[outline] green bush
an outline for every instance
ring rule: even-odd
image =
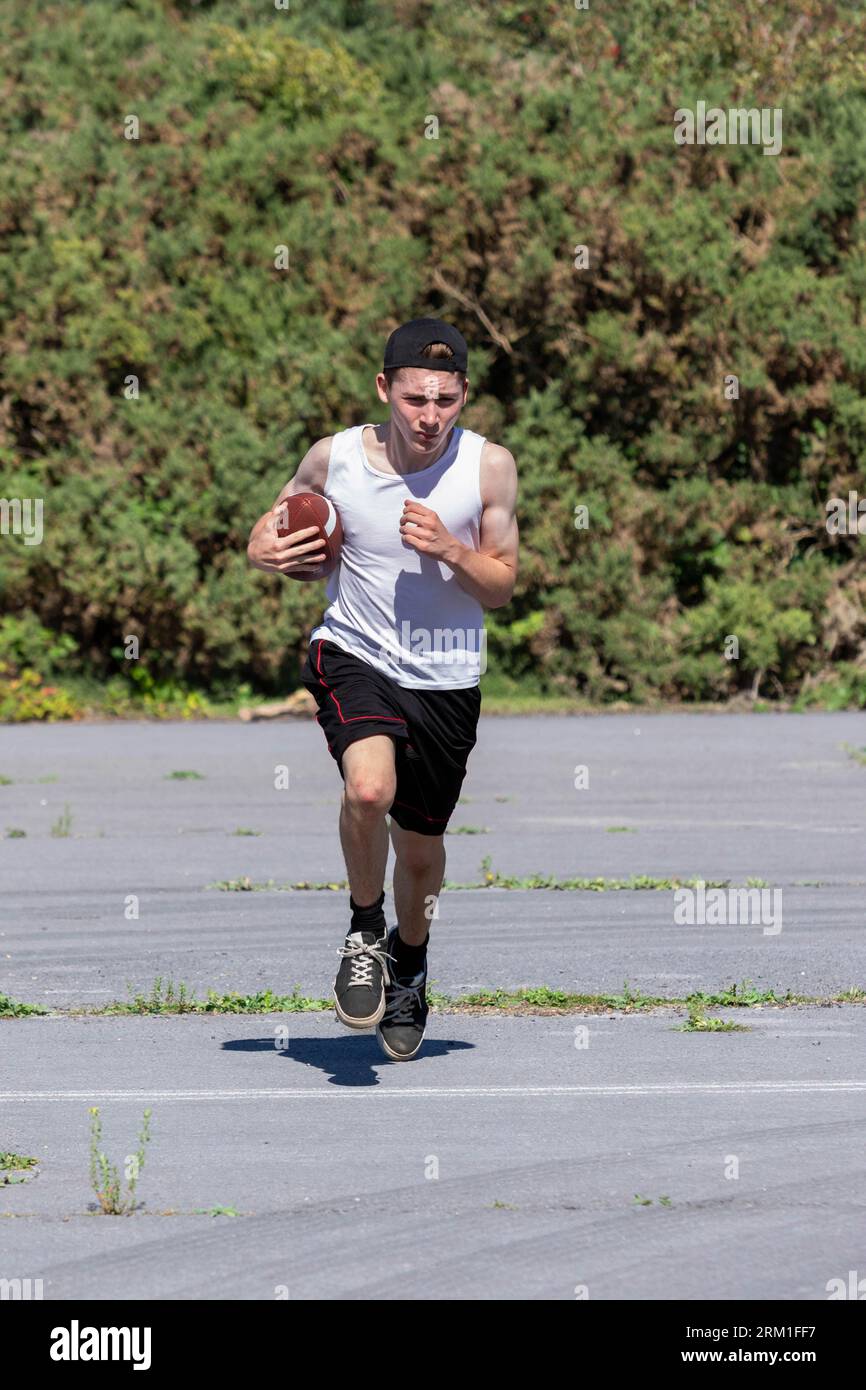
[[[67,634],[57,634],[41,624],[30,612],[21,616],[7,615],[0,619],[0,661],[6,661],[16,667],[34,667],[48,676],[57,674],[67,667],[77,648],[76,640]]]
[[[866,441],[863,220],[866,155],[866,12],[807,0],[770,0],[758,7],[686,6],[679,0],[623,0],[613,7],[483,0],[326,0],[268,15],[257,0],[141,0],[58,7],[20,0],[0,8],[0,64],[4,80],[0,356],[0,492],[46,499],[43,545],[2,537],[0,657],[21,671],[103,680],[116,709],[174,710],[243,680],[264,694],[293,688],[325,591],[249,570],[246,537],[315,438],[385,414],[372,389],[385,337],[403,319],[428,312],[456,321],[471,342],[471,396],[461,423],[511,447],[520,473],[521,572],[511,605],[487,615],[491,655],[501,673],[593,699],[721,699],[755,687],[763,696],[859,701],[866,642],[864,537],[827,535],[825,501],[862,485]],[[770,159],[755,145],[675,146],[673,111],[697,101],[784,110],[783,155]],[[117,652],[130,634],[142,643],[137,675]],[[28,681],[8,693],[5,705],[41,703]],[[740,659],[726,663],[721,644],[731,631],[740,638]],[[139,139],[123,139],[126,114],[139,116]],[[588,528],[574,528],[577,505],[589,507]],[[587,269],[574,266],[576,245],[590,249]]]
[[[79,718],[82,712],[67,692],[44,683],[42,677],[34,670],[25,667],[19,674],[6,662],[0,662],[0,723],[37,720],[53,721]]]

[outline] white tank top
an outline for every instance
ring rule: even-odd
[[[485,437],[456,426],[444,453],[434,464],[407,475],[384,474],[371,466],[362,443],[363,426],[356,426],[334,435],[324,493],[338,511],[344,532],[341,560],[325,583],[329,605],[309,640],[327,639],[379,670],[402,687],[456,690],[476,686],[487,662],[482,605],[461,586],[451,568],[403,541],[399,526],[405,500],[416,500],[436,512],[449,532],[470,549],[479,550],[482,503],[480,492],[480,460]]]

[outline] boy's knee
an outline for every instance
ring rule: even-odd
[[[394,748],[392,738],[384,736],[376,736],[352,743],[343,755],[344,797],[351,811],[358,814],[380,814],[386,812],[393,803],[396,792],[396,776]]]
[[[397,834],[393,835],[397,860],[409,873],[422,874],[442,864],[444,859],[444,850],[443,835],[429,836],[413,832],[407,832],[396,826]],[[392,833],[395,826],[392,820]]]
[[[350,810],[356,814],[385,814],[393,803],[397,785],[386,778],[370,775],[357,778],[347,778],[344,793],[344,798]]]

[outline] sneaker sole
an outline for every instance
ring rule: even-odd
[[[341,1008],[336,991],[332,991],[335,1004],[335,1010],[338,1018],[345,1026],[355,1030],[366,1030],[376,1026],[384,1015],[386,1007],[384,988],[379,1006],[373,1014],[363,1019],[346,1015]]]
[[[376,1036],[381,1050],[389,1060],[398,1061],[407,1061],[415,1058],[423,1043],[426,1032],[426,1027],[415,1049],[410,1053],[397,1053],[390,1049],[383,1036],[381,1030],[377,1027],[376,1032]]]

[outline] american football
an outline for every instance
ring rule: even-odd
[[[283,500],[277,522],[277,535],[282,538],[317,525],[321,537],[325,542],[326,548],[321,561],[299,569],[287,576],[302,581],[320,580],[331,574],[339,562],[343,538],[342,526],[336,509],[328,499],[318,493],[298,493]],[[310,541],[317,539],[310,536]]]

